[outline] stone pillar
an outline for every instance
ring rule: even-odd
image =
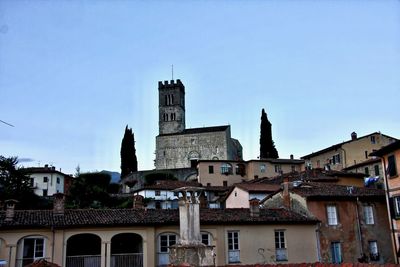
[[[7,261],[8,261],[8,266],[11,267],[15,267],[16,263],[16,256],[17,258],[16,251],[17,245],[15,244],[10,244],[5,246],[8,248],[8,253],[9,253]]]
[[[191,187],[185,187],[174,190],[182,195],[179,201],[180,231],[180,238],[176,245],[175,245],[170,248],[170,260],[171,266],[212,266],[214,258],[213,247],[205,245],[201,242],[200,227],[200,203],[199,198],[203,188]]]

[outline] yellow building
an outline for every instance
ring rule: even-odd
[[[306,167],[319,168],[325,168],[333,170],[341,170],[343,169],[370,159],[369,154],[395,141],[395,138],[376,132],[361,137],[357,137],[357,133],[353,132],[350,140],[330,146],[330,147],[311,153],[300,158],[306,161],[305,162]]]
[[[113,209],[97,210],[93,209],[79,210],[65,210],[58,208],[54,210],[13,210],[13,205],[8,205],[8,210],[0,212],[0,259],[8,261],[8,267],[19,267],[29,263],[36,259],[44,258],[61,266],[68,267],[92,266],[97,267],[152,266],[166,266],[169,262],[169,248],[179,240],[179,217],[178,210]],[[201,238],[203,243],[214,246],[215,262],[217,266],[240,262],[242,264],[269,263],[283,262],[287,263],[314,262],[318,261],[316,232],[318,220],[283,209],[263,209],[250,212],[251,209],[205,209],[200,211]]]
[[[380,149],[371,154],[371,156],[379,157],[381,158],[382,168],[384,170],[384,180],[386,191],[387,204],[390,209],[389,217],[391,229],[392,239],[394,250],[396,254],[397,263],[399,263],[400,249],[400,182],[400,178],[399,174],[400,168],[400,142],[399,140]]]

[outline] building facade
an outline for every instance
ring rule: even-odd
[[[106,210],[68,210],[62,211],[40,210],[32,211],[20,210],[0,212],[0,259],[5,259],[8,263],[8,267],[22,267],[36,259],[44,258],[61,266],[68,267],[90,266],[95,267],[144,266],[167,266],[169,262],[169,247],[177,243],[179,239],[179,215],[177,210],[146,210],[142,209]],[[214,246],[216,267],[230,264],[283,263],[318,262],[317,249],[315,233],[318,221],[283,209],[261,210],[257,213],[252,213],[247,209],[207,210],[200,210],[200,230],[202,243]]]
[[[242,148],[238,140],[231,138],[230,125],[221,126],[185,129],[185,88],[182,82],[178,79],[176,82],[173,80],[158,83],[159,101],[159,134],[156,138],[156,154],[155,165],[156,169],[166,169],[195,168],[198,160],[205,159],[238,160],[242,159]]]
[[[379,132],[375,132],[361,137],[357,137],[357,133],[353,132],[350,140],[343,142],[304,156],[300,158],[305,160],[306,167],[319,168],[327,168],[333,170],[341,170],[350,166],[355,165],[370,159],[369,154],[395,141],[395,138],[385,135]]]
[[[400,178],[399,174],[400,170],[400,141],[395,142],[390,144],[371,154],[371,156],[379,157],[381,161],[382,169],[383,169],[384,181],[386,192],[386,196],[387,204],[389,208],[389,212],[388,216],[390,221],[390,231],[391,233],[393,250],[398,264],[400,260]]]
[[[44,167],[35,167],[25,168],[24,170],[30,177],[30,184],[35,194],[41,196],[51,196],[58,193],[68,194],[68,191],[73,179],[72,176],[65,174],[60,171],[56,170],[54,166],[45,165]]]

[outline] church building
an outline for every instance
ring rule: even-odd
[[[155,168],[159,170],[164,169],[195,168],[198,160],[242,160],[242,146],[238,140],[231,138],[230,126],[228,125],[185,129],[185,85],[178,79],[176,80],[166,81],[158,83],[159,100],[159,134],[156,138],[156,151]]]

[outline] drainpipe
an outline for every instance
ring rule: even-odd
[[[359,217],[359,212],[358,207],[359,199],[357,196],[356,201],[356,215],[357,227],[357,231],[359,236],[360,248],[360,255],[362,256],[364,255],[363,242],[361,227],[361,225]]]
[[[322,223],[318,223],[317,225],[316,234],[317,247],[317,251],[318,261],[321,262],[322,262],[321,252],[320,241],[320,224]]]
[[[386,167],[386,162],[384,157],[380,157],[382,160],[384,169],[383,169],[385,184],[385,195],[386,199],[387,207],[389,207],[388,211],[388,215],[390,222],[391,226],[391,230],[395,252],[395,260],[396,264],[399,264],[399,261],[397,253],[398,251],[396,240],[396,236],[395,232],[394,225],[391,212],[390,211],[390,202],[389,189],[387,176]]]
[[[51,262],[54,262],[54,257],[55,247],[54,249],[55,245],[55,232],[53,224],[51,227],[52,235],[52,244],[53,242],[52,247],[52,251]]]

